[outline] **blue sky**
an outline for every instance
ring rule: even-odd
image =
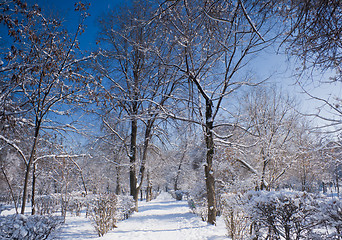
[[[90,50],[95,47],[96,36],[97,30],[97,19],[103,14],[118,7],[121,4],[128,2],[129,0],[90,0],[86,1],[91,4],[89,10],[90,15],[87,19],[85,23],[87,27],[85,31],[79,39],[80,43],[82,49],[86,50]],[[42,9],[46,14],[53,14],[58,16],[64,19],[65,26],[68,27],[69,31],[76,31],[79,20],[77,13],[75,13],[74,8],[75,3],[81,0],[28,0],[28,4],[33,4],[37,3]]]
[[[272,51],[261,54],[263,55],[249,67],[254,73],[256,78],[263,79],[272,75],[271,81],[279,83],[281,85],[290,92],[297,96],[303,105],[303,110],[306,112],[315,112],[314,108],[322,105],[319,102],[310,100],[307,95],[299,94],[302,90],[295,84],[296,80],[292,75],[293,73],[291,69],[295,66],[293,61],[286,61],[286,57],[281,54],[277,55]],[[123,4],[130,2],[130,0],[87,0],[90,4],[89,12],[90,14],[85,23],[87,26],[85,31],[79,39],[81,48],[83,50],[92,50],[96,47],[97,23],[99,17]],[[75,32],[79,21],[78,14],[74,12],[74,4],[81,0],[27,0],[29,4],[37,3],[43,10],[47,14],[54,14],[64,19],[64,23],[71,33]],[[332,99],[335,96],[341,96],[342,92],[342,88],[341,84],[337,84],[331,85],[327,84],[326,86],[309,86],[308,89],[313,94],[320,97]],[[287,65],[289,64],[293,65],[290,67]]]

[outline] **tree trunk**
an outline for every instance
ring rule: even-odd
[[[212,101],[208,100],[206,100],[206,122],[205,129],[206,131],[205,138],[207,150],[206,158],[205,175],[206,187],[207,193],[208,213],[208,217],[207,222],[210,224],[216,224],[216,215],[217,211],[216,207],[215,184],[214,174],[213,169],[214,145],[213,133],[212,132],[213,128],[212,109]]]
[[[337,195],[338,199],[340,195],[339,182],[339,178],[337,173],[336,176],[336,181]]]
[[[17,202],[15,198],[13,189],[10,183],[6,173],[3,167],[1,167],[2,172],[5,178],[5,180],[9,188],[10,192],[15,208],[16,214],[18,213],[18,209]]]
[[[181,172],[181,168],[185,157],[187,145],[187,143],[186,143],[184,152],[183,153],[179,163],[177,172],[175,180],[174,189],[174,191],[180,190],[178,189],[178,185],[179,177]]]
[[[28,161],[26,164],[24,183],[23,189],[23,193],[21,210],[21,214],[24,214],[25,212],[26,203],[27,197],[28,186],[30,170],[31,170],[31,165],[33,164],[36,150],[37,143],[38,141],[38,137],[40,129],[40,121],[38,120],[36,120],[36,124],[34,138],[32,147],[29,160]]]
[[[137,120],[135,119],[134,118],[131,122],[131,133],[130,152],[130,157],[129,155],[130,161],[130,195],[134,197],[133,198],[136,203],[136,209],[135,209],[137,212],[137,207],[138,195],[137,186],[136,167],[135,168],[136,162],[136,149],[137,129]]]
[[[120,174],[121,170],[119,165],[117,168],[116,166],[116,173],[117,171],[116,178],[116,187],[115,191],[116,195],[119,195],[121,192],[121,187],[120,178]]]
[[[266,168],[268,163],[268,159],[267,161],[264,151],[263,147],[261,150],[261,153],[263,161],[263,166],[261,180],[260,186],[260,190],[266,190],[267,187],[265,183]]]
[[[147,182],[146,197],[146,202],[148,202],[152,200],[152,182],[150,180],[150,174],[148,170],[147,175]]]
[[[144,139],[143,152],[142,156],[140,169],[139,173],[140,177],[140,183],[138,184],[136,189],[137,195],[138,197],[138,194],[142,187],[145,173],[145,166],[147,158],[147,152],[151,135],[152,127],[155,119],[149,119],[146,125],[146,127]],[[138,198],[136,198],[136,211],[138,211]]]
[[[32,189],[31,204],[32,206],[31,211],[31,215],[35,215],[36,210],[35,209],[35,195],[36,179],[36,163],[33,164],[32,179]]]

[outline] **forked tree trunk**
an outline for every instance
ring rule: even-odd
[[[213,132],[212,134],[213,129],[212,108],[212,103],[210,100],[206,100],[206,113],[205,138],[207,150],[206,156],[205,175],[206,188],[207,192],[208,213],[208,217],[207,222],[211,224],[216,224],[216,215],[217,211],[216,207],[215,184],[214,174],[213,169],[214,145]]]
[[[25,212],[26,203],[27,197],[28,186],[30,170],[31,170],[31,165],[33,164],[34,160],[34,158],[38,141],[38,137],[40,129],[40,123],[42,123],[38,120],[37,119],[36,124],[35,131],[32,148],[31,150],[30,157],[27,163],[26,164],[25,174],[23,190],[22,203],[21,210],[21,214],[24,214]]]

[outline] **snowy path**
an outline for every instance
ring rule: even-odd
[[[204,239],[213,240],[228,239],[225,235],[224,223],[219,221],[217,226],[209,226],[198,217],[190,212],[186,201],[177,201],[171,198],[169,194],[164,193],[150,203],[140,202],[139,212],[135,213],[127,220],[118,223],[118,227],[101,238],[97,238],[96,234],[88,220],[84,218],[71,218],[67,219],[67,226],[62,230],[61,239],[89,239],[110,240],[114,239],[131,240],[137,239],[142,240],[165,240],[169,239],[176,240],[200,240]]]

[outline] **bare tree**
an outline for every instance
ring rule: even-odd
[[[200,1],[178,1],[164,2],[160,7],[154,19],[162,19],[169,40],[168,44],[176,46],[178,62],[174,64],[163,63],[167,66],[176,68],[183,74],[187,87],[189,99],[198,109],[197,114],[198,118],[192,121],[199,123],[203,128],[204,137],[207,151],[206,156],[205,173],[208,207],[208,222],[212,224],[216,223],[216,209],[215,186],[213,159],[215,151],[214,139],[220,136],[222,140],[227,137],[215,133],[215,128],[223,122],[219,114],[223,110],[228,110],[227,97],[244,85],[252,85],[252,78],[245,78],[239,74],[252,55],[266,47],[273,39],[265,40],[273,25],[266,21],[272,16],[267,12],[263,11],[263,3],[256,1]],[[221,114],[229,115],[229,110]],[[226,122],[224,124],[233,125]]]
[[[170,48],[163,45],[163,35],[158,32],[159,28],[157,24],[151,24],[147,25],[146,22],[150,19],[153,5],[140,1],[136,1],[130,7],[121,10],[121,13],[111,13],[100,20],[100,25],[101,29],[99,37],[99,41],[104,48],[101,52],[97,67],[105,80],[101,87],[104,91],[104,95],[111,102],[110,109],[117,112],[115,117],[122,120],[130,123],[130,139],[128,156],[130,160],[130,193],[136,202],[136,210],[138,210],[138,195],[143,183],[147,158],[147,152],[158,121],[161,116],[160,108],[163,108],[166,104],[176,86],[176,82],[173,77],[176,74],[164,65],[159,63],[159,58],[156,52],[162,55],[166,58],[170,58]],[[136,167],[139,159],[138,150],[139,144],[141,147],[140,163],[139,171]],[[112,131],[117,134],[113,126]],[[127,139],[123,136],[120,136],[121,139]],[[141,142],[139,134],[141,134]]]
[[[255,144],[249,143],[252,147],[246,151],[254,154],[250,157],[250,161],[258,161],[250,164],[256,169],[260,179],[260,184],[258,187],[262,190],[267,190],[277,186],[276,184],[286,172],[295,163],[298,147],[293,144],[296,140],[297,134],[301,120],[301,116],[297,111],[298,104],[296,104],[295,99],[291,97],[275,86],[271,87],[257,87],[245,95],[242,101],[242,112],[244,112],[246,126],[252,135],[247,136],[254,139]]]
[[[4,94],[1,103],[4,106],[8,106],[3,101],[8,102],[9,98],[14,105],[18,106],[16,112],[8,113],[6,107],[3,110],[4,115],[15,114],[21,114],[22,120],[26,122],[31,128],[30,137],[31,145],[29,151],[25,152],[12,140],[2,135],[0,135],[2,141],[11,146],[16,150],[21,157],[25,165],[25,175],[24,179],[22,200],[21,213],[24,214],[26,203],[30,171],[35,168],[35,164],[37,157],[37,149],[42,129],[46,131],[73,129],[72,125],[57,126],[51,121],[53,117],[60,115],[66,115],[69,111],[59,111],[61,104],[67,104],[75,100],[74,96],[82,91],[82,81],[85,77],[81,71],[79,63],[89,58],[89,57],[77,59],[75,51],[78,47],[77,39],[83,28],[82,23],[78,26],[75,36],[71,37],[63,28],[60,20],[45,17],[37,5],[30,7],[26,4],[19,1],[9,1],[1,4],[1,17],[0,21],[5,24],[8,30],[9,45],[4,46],[2,58],[6,60],[2,65],[0,71],[11,84],[4,84]],[[80,4],[75,7],[83,13],[86,9],[86,5]],[[82,14],[81,18],[83,19],[88,15]],[[22,107],[26,111],[21,111]],[[33,173],[33,183],[35,177]],[[14,102],[19,99],[20,101]]]

